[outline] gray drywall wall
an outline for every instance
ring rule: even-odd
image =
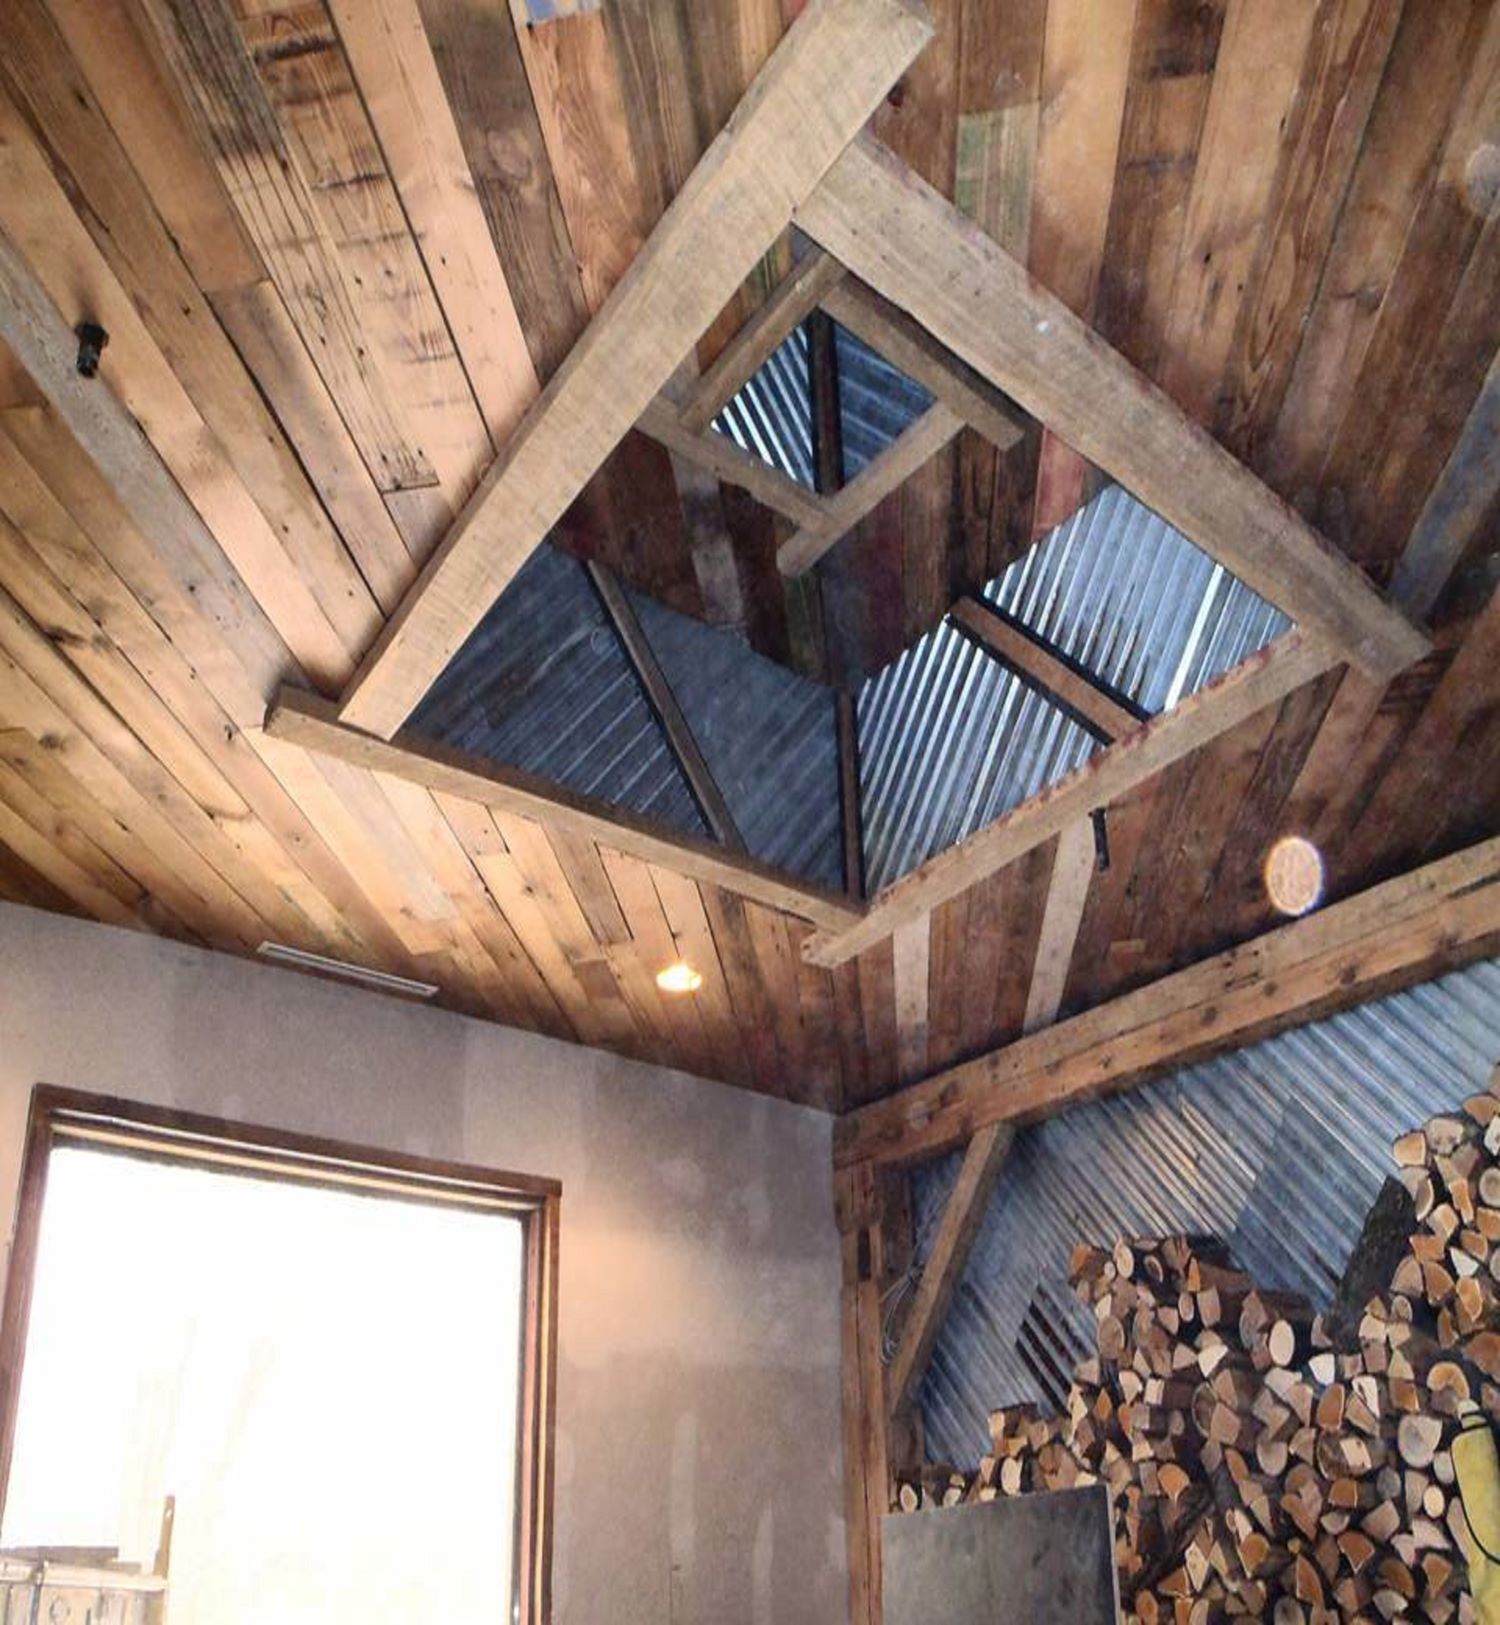
[[[43,1081],[306,1133],[559,1178],[562,1183],[555,1618],[568,1625],[836,1625],[846,1614],[839,1407],[838,1249],[830,1196],[830,1119],[806,1110],[586,1049],[111,928],[0,904],[0,1205],[13,1216],[29,1095]]]

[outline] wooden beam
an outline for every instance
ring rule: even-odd
[[[804,526],[777,550],[777,565],[784,577],[800,576],[880,502],[941,450],[963,427],[963,421],[939,400],[859,472],[858,476],[822,502],[822,512],[818,522]]]
[[[903,1081],[911,1081],[927,1072],[931,917],[921,916],[904,923],[895,933],[893,940],[893,970],[899,1074]]]
[[[1017,444],[1027,431],[1023,415],[999,390],[940,344],[906,314],[856,278],[847,277],[824,297],[823,308],[831,317],[951,409],[1001,452]]]
[[[861,903],[865,893],[857,712],[853,696],[840,689],[835,695],[840,784],[840,804],[845,890],[854,902]]]
[[[586,566],[595,588],[666,735],[670,747],[707,822],[716,837],[732,851],[744,853],[747,849],[731,810],[708,765],[624,589],[611,570],[591,560]]]
[[[1355,565],[1325,541],[1057,298],[1029,278],[1025,268],[884,148],[866,137],[851,145],[797,213],[797,224],[859,277],[916,319],[931,335],[1287,614],[1302,630],[1321,634],[1339,654],[1378,677],[1389,677],[1425,654],[1429,641],[1378,594]]]
[[[832,319],[821,308],[808,317],[808,379],[816,488],[821,495],[832,495],[842,488],[845,481],[841,402],[836,337]]]
[[[994,1123],[979,1129],[970,1141],[923,1270],[888,1378],[887,1405],[892,1416],[912,1402],[928,1365],[954,1293],[962,1275],[997,1180],[1013,1142],[1014,1130],[1008,1123]]]
[[[885,1280],[881,1183],[869,1167],[858,1167],[834,1174],[835,1211],[841,1242],[841,1405],[843,1422],[845,1517],[849,1578],[849,1616],[851,1625],[882,1625],[881,1526],[891,1504],[891,1460],[882,1357],[883,1335],[882,1292]]]
[[[480,483],[357,672],[344,699],[343,720],[387,739],[396,731],[509,581],[681,364],[684,357],[786,226],[793,208],[809,194],[930,37],[932,25],[915,0],[812,0],[784,37],[647,242]]]
[[[831,968],[888,936],[905,921],[923,915],[1093,812],[1108,805],[1151,776],[1318,677],[1339,661],[1326,645],[1293,630],[1216,681],[1092,757],[1088,762],[955,846],[936,855],[878,895],[858,923],[838,935],[822,934],[807,939],[803,952],[811,963]]]
[[[842,1118],[835,1130],[835,1165],[906,1163],[937,1155],[963,1143],[984,1125],[1044,1118],[1088,1099],[1423,980],[1500,949],[1500,838],[1495,838],[1334,904],[1241,946],[915,1085]]]
[[[951,621],[989,653],[1072,715],[1083,726],[1107,743],[1118,740],[1149,720],[1148,714],[1134,707],[1052,651],[1028,629],[995,611],[992,607],[974,598],[961,599],[949,612]]]
[[[713,432],[702,435],[693,434],[682,425],[676,411],[666,399],[660,397],[649,405],[636,427],[670,451],[706,470],[724,483],[740,488],[799,527],[822,524],[825,510],[821,499],[814,493],[754,453],[741,447],[727,436]]]
[[[706,432],[718,414],[789,335],[816,307],[845,274],[841,264],[816,248],[776,288],[758,311],[749,319],[702,376],[680,415],[685,428],[696,435]]]
[[[266,732],[272,737],[333,758],[485,805],[491,809],[519,814],[584,837],[825,927],[856,920],[859,911],[841,895],[806,883],[747,857],[733,854],[523,772],[459,753],[405,733],[388,742],[347,727],[340,720],[336,706],[302,690],[284,687],[266,720]]]
[[[1085,818],[1066,828],[1059,837],[1051,875],[1023,1021],[1023,1033],[1030,1033],[1053,1023],[1061,1006],[1067,975],[1097,862],[1093,821]]]

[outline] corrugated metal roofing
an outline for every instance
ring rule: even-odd
[[[796,327],[714,419],[713,428],[808,488],[816,488],[812,424],[807,333],[804,325]]]
[[[843,885],[836,718],[832,691],[752,652],[735,636],[679,614],[642,595],[630,593],[631,602],[696,741],[752,855],[837,889]]]
[[[877,891],[1085,762],[1097,742],[1061,710],[945,622],[864,684],[857,698],[865,869],[868,888]]]
[[[1493,959],[1021,1130],[995,1192],[937,1345],[921,1398],[932,1459],[972,1463],[986,1446],[988,1410],[1021,1400],[1056,1403],[1059,1379],[1090,1349],[1091,1320],[1066,1283],[1069,1255],[1079,1239],[1105,1245],[1120,1235],[1208,1232],[1224,1237],[1241,1267],[1265,1287],[1299,1291],[1326,1308],[1383,1180],[1394,1171],[1389,1149],[1395,1138],[1485,1086],[1500,1057],[1500,959]],[[928,1245],[957,1168],[957,1157],[918,1170],[914,1183],[920,1247]]]
[[[549,545],[538,548],[447,667],[410,719],[413,731],[661,821],[686,833],[708,837],[709,831],[651,707],[582,565]]]
[[[1287,618],[1125,490],[1112,485],[1029,550],[984,590],[985,598],[1150,713],[1159,713],[1229,670],[1291,627]]]
[[[854,335],[835,322],[834,326],[845,481],[851,480],[933,404],[931,394]]]
[[[1077,768],[1098,748],[1090,735],[999,663],[976,649],[946,622],[865,683],[858,697],[866,868],[872,890],[888,884]],[[1148,712],[1158,712],[1229,670],[1289,627],[1285,617],[1121,488],[1111,487],[1038,543],[984,589],[984,598]]]

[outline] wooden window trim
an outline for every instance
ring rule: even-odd
[[[553,1180],[357,1145],[42,1084],[32,1093],[0,1325],[0,1516],[8,1490],[42,1215],[51,1153],[59,1145],[105,1145],[140,1157],[341,1190],[379,1191],[395,1199],[444,1203],[517,1217],[523,1224],[523,1338],[518,1416],[514,1615],[522,1625],[551,1625],[559,1227],[562,1186]]]

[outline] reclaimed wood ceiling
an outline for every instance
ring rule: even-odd
[[[39,381],[0,345],[0,895],[246,952],[268,937],[430,978],[450,1005],[838,1109],[889,1091],[901,1065],[891,941],[827,972],[802,962],[803,921],[594,840],[300,750],[260,729],[278,680],[295,671],[335,695],[489,460],[628,264],[798,9],[796,0],[619,0],[534,24],[520,0],[6,0],[0,46],[0,238],[69,324],[92,317],[110,331],[98,381],[124,405],[207,529],[142,521],[128,437],[80,443]],[[1284,829],[1318,841],[1336,894],[1495,830],[1500,822],[1500,601],[1494,597],[1500,320],[1500,5],[1461,0],[933,0],[936,38],[875,119],[876,134],[976,220],[1436,633],[1435,653],[1388,686],[1335,670],[1133,791],[1109,811],[1110,868],[1090,879],[1060,1005],[1076,1011],[1266,927],[1262,855]],[[638,433],[629,435],[570,515],[560,540],[680,610],[741,629],[762,653],[846,685],[891,658],[1082,500],[1098,476],[1040,428],[1002,455],[965,430],[807,574],[785,583],[774,563],[784,524]],[[910,1074],[993,1048],[1022,1030],[1057,843],[1052,842],[937,908],[926,934],[927,1018]],[[699,348],[705,366],[792,265],[784,242]],[[664,1000],[650,978],[680,945],[708,976],[697,999]]]

